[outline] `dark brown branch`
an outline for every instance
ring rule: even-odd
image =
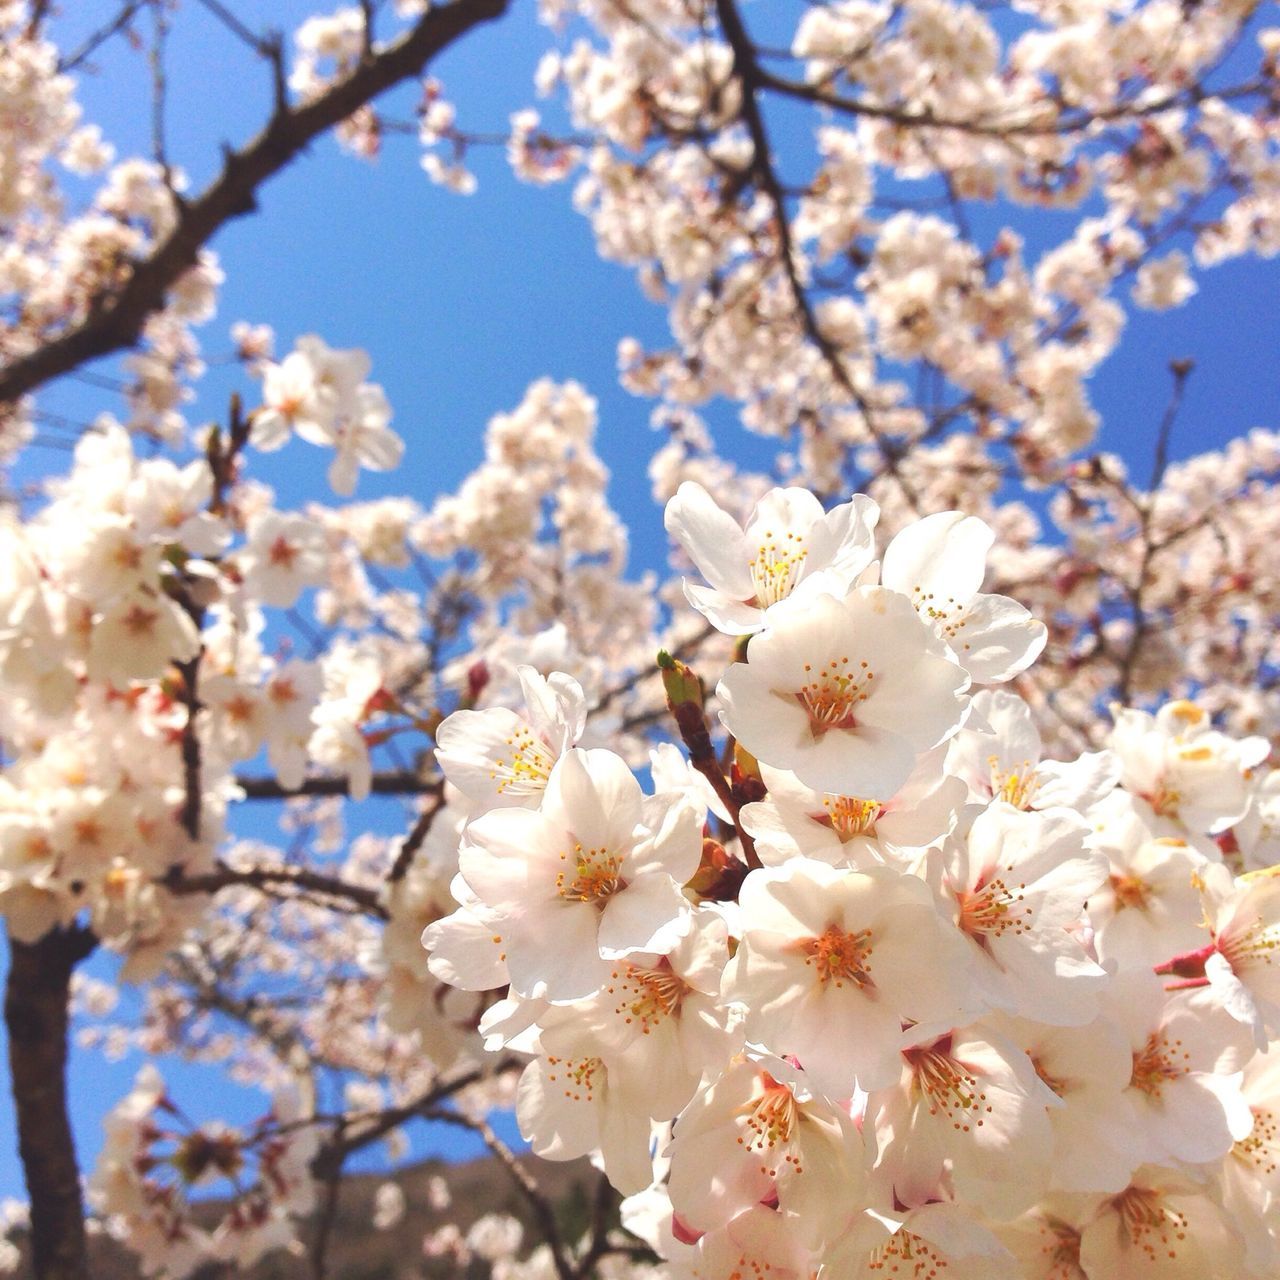
[[[1160,485],[1168,466],[1171,432],[1181,406],[1186,384],[1194,368],[1194,361],[1189,358],[1172,359],[1168,367],[1173,380],[1171,394],[1158,429],[1150,488],[1154,492]]]
[[[445,1116],[457,1116],[452,1112],[437,1113],[433,1109],[472,1084],[520,1065],[514,1058],[508,1058],[500,1061],[486,1071],[476,1067],[468,1068],[458,1075],[434,1085],[417,1098],[403,1105],[390,1108],[361,1120],[348,1119],[314,1159],[311,1168],[314,1177],[324,1180],[334,1168],[339,1168],[349,1155],[380,1140],[388,1134],[411,1120],[423,1118],[441,1119]]]
[[[119,13],[110,22],[94,31],[74,52],[59,60],[57,67],[59,74],[74,70],[84,62],[104,43],[120,31],[126,28],[144,4],[145,0],[129,0],[121,8]]]
[[[437,816],[445,804],[443,792],[444,786],[442,778],[428,788],[432,800],[420,813],[404,841],[388,874],[388,880],[392,883],[398,882],[407,874],[417,853],[425,841]]]
[[[95,949],[96,939],[89,929],[55,930],[33,944],[10,939],[10,962],[3,1010],[9,1039],[9,1060],[18,1131],[18,1146],[31,1207],[31,1242],[36,1280],[81,1280],[88,1275],[83,1208],[74,1143],[67,1110],[66,1079],[68,1012],[71,977],[75,966]]]
[[[766,125],[756,92],[771,86],[773,79],[759,64],[754,46],[733,0],[716,0],[716,11],[734,57],[733,68],[742,90],[741,115],[753,143],[750,176],[772,205],[778,246],[777,256],[784,273],[804,335],[814,345],[837,383],[857,406],[883,460],[884,470],[893,476],[909,506],[919,515],[921,509],[918,494],[900,472],[900,447],[881,432],[875,424],[873,407],[855,386],[843,362],[839,347],[822,332],[799,269],[784,188],[774,168]]]
[[[529,1206],[551,1255],[560,1280],[578,1280],[577,1273],[571,1263],[550,1203],[541,1192],[535,1180],[486,1121],[470,1118],[457,1112],[434,1108],[424,1113],[427,1118],[467,1129],[479,1136],[513,1182]]]
[[[756,870],[762,865],[756,853],[753,838],[740,821],[741,801],[734,791],[716,756],[705,714],[702,682],[693,670],[664,651],[660,651],[657,660],[667,698],[667,707],[675,722],[688,752],[691,766],[705,777],[728,814],[739,841],[747,867]]]
[[[1062,114],[1053,119],[969,119],[936,116],[928,110],[912,110],[841,95],[824,85],[798,83],[759,69],[758,80],[761,86],[789,97],[821,105],[847,115],[881,120],[906,129],[952,131],[1000,140],[1016,137],[1067,136],[1081,135],[1098,123],[1122,124],[1162,113],[1178,107],[1193,107],[1207,100],[1235,100],[1265,93],[1269,87],[1264,80],[1251,81],[1213,92],[1194,84],[1149,101],[1120,102],[1103,109]],[[1057,103],[1046,98],[1044,106],[1056,111]]]
[[[327,1270],[328,1250],[337,1216],[337,1211],[343,1180],[343,1159],[339,1159],[334,1168],[326,1173],[325,1189],[309,1256],[312,1280],[325,1280]],[[335,1136],[340,1140],[342,1129],[340,1125]]]
[[[259,866],[239,869],[221,863],[213,872],[189,875],[175,868],[159,881],[168,891],[177,895],[212,893],[231,886],[254,888],[266,892],[274,888],[286,888],[354,904],[366,913],[384,919],[388,916],[376,889],[356,884],[303,867],[282,866]]]
[[[314,100],[292,107],[277,107],[266,127],[240,150],[227,152],[221,172],[200,195],[179,208],[174,229],[136,266],[123,286],[97,295],[83,320],[10,364],[0,374],[0,404],[9,403],[88,361],[136,344],[148,317],[163,306],[167,291],[197,260],[199,252],[226,223],[255,210],[257,189],[297,157],[307,145],[387,89],[420,73],[429,60],[471,29],[504,13],[510,0],[457,0],[445,6],[431,9],[405,35],[366,60]]]
[[[585,1252],[579,1259],[575,1268],[576,1280],[585,1280],[593,1274],[599,1261],[612,1250],[608,1239],[610,1228],[616,1224],[620,1198],[605,1174],[601,1174],[597,1183],[588,1237],[588,1246]]]
[[[235,782],[244,792],[247,799],[283,800],[305,796],[336,797],[349,795],[349,783],[345,777],[307,777],[298,789],[285,789],[276,778],[247,775],[238,777]],[[394,770],[373,774],[371,786],[372,795],[418,795],[430,793],[435,784],[412,770]]]

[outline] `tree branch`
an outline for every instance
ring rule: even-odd
[[[543,1238],[551,1253],[554,1265],[560,1280],[577,1280],[577,1274],[571,1262],[551,1205],[542,1193],[533,1177],[519,1162],[516,1156],[485,1120],[473,1119],[454,1111],[436,1109],[425,1112],[426,1118],[464,1128],[478,1135],[503,1168],[524,1198],[535,1218]]]
[[[352,903],[368,914],[384,919],[388,917],[377,890],[356,884],[303,867],[281,866],[258,866],[242,869],[220,864],[213,872],[188,875],[175,868],[159,880],[160,884],[175,895],[210,893],[232,886],[255,888],[265,892],[275,887],[290,887],[300,891]]]
[[[773,84],[773,78],[760,67],[755,48],[733,0],[716,0],[715,9],[734,57],[733,70],[742,87],[741,115],[752,141],[752,157],[749,175],[772,205],[777,238],[777,255],[788,285],[804,336],[815,346],[834,379],[859,409],[868,431],[883,458],[883,470],[894,478],[909,506],[919,515],[921,503],[913,485],[900,472],[901,447],[876,426],[873,406],[852,381],[838,346],[823,332],[801,276],[784,189],[773,164],[765,119],[756,96],[758,91]]]
[[[349,781],[342,777],[307,777],[298,789],[286,789],[276,778],[246,775],[237,777],[236,783],[244,792],[247,799],[283,800],[305,796],[339,797],[349,795]],[[414,770],[393,770],[374,774],[371,783],[371,794],[386,795],[417,795],[430,793],[436,784],[423,778]]]
[[[97,940],[88,928],[52,931],[33,944],[10,938],[10,962],[3,1010],[9,1039],[9,1061],[17,1120],[19,1152],[31,1207],[31,1238],[36,1280],[83,1280],[88,1274],[83,1208],[74,1142],[67,1109],[66,1082],[68,1012],[71,976],[76,965],[94,950]]]
[[[240,150],[227,152],[221,172],[199,196],[180,207],[174,228],[148,257],[137,263],[123,286],[96,296],[82,321],[0,370],[0,404],[10,403],[85,362],[134,345],[148,317],[163,306],[167,290],[197,261],[199,250],[228,222],[255,210],[257,189],[301,153],[308,144],[390,87],[419,74],[429,60],[475,26],[501,16],[510,0],[456,0],[444,7],[430,9],[404,36],[360,63],[353,72],[312,101],[293,107],[278,105],[266,127]]]

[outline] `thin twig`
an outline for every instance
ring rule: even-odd
[[[407,33],[366,60],[314,99],[295,106],[278,106],[261,132],[239,150],[228,150],[221,171],[204,191],[181,207],[172,229],[134,269],[121,286],[104,288],[92,299],[84,318],[57,335],[49,336],[0,371],[0,404],[11,402],[92,359],[132,346],[140,337],[148,317],[163,306],[168,290],[197,260],[200,251],[226,223],[254,211],[259,187],[295,159],[310,143],[389,88],[420,73],[428,61],[474,27],[503,15],[510,0],[455,0],[452,4],[431,8]]]
[[[513,1151],[501,1139],[487,1121],[470,1118],[457,1112],[443,1109],[431,1109],[424,1113],[426,1118],[461,1127],[478,1135],[497,1160],[524,1198],[535,1218],[542,1236],[550,1251],[559,1280],[579,1280],[571,1262],[551,1205],[543,1195],[535,1180],[519,1162]]]

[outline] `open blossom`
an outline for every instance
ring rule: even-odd
[[[881,799],[892,796],[908,779],[920,756],[956,733],[965,714],[968,679],[903,596],[879,587],[862,587],[842,600],[820,594],[803,609],[792,610],[751,642],[746,663],[732,664],[717,687],[725,727],[762,762],[792,771],[806,785],[832,794]]]
[[[1153,835],[1149,808],[1124,790],[1117,790],[1090,811],[1093,844],[1109,861],[1108,879],[1091,894],[1087,910],[1099,959],[1111,959],[1127,966],[1153,966],[1177,954],[1197,948],[1207,941],[1201,897],[1201,877],[1209,866],[1207,857],[1181,837]]]
[[[522,665],[515,669],[524,695],[525,712],[523,716],[505,707],[455,711],[441,723],[436,733],[436,757],[443,773],[478,810],[507,805],[537,807],[557,760],[582,737],[588,707],[581,687],[573,677],[558,671],[544,677],[532,666]]]
[[[733,1219],[726,1227],[703,1235],[691,1248],[675,1250],[668,1263],[672,1280],[734,1280],[738,1278],[767,1276],[772,1280],[809,1280],[816,1275],[819,1256],[804,1245],[795,1218],[764,1208],[753,1208]]]
[[[1280,876],[1275,868],[1246,874],[1233,881],[1225,866],[1206,867],[1201,878],[1206,890],[1206,913],[1212,940],[1200,950],[1174,959],[1156,971],[1193,981],[1206,978],[1215,997],[1232,1016],[1252,1029],[1258,1050],[1265,1051],[1269,1038],[1280,1032]]]
[[[1107,977],[1071,930],[1081,924],[1089,895],[1106,880],[1106,860],[1085,848],[1085,825],[1073,814],[1059,808],[1038,814],[1022,812],[996,801],[975,818],[964,836],[954,835],[944,844],[938,860],[940,892],[954,913],[957,928],[970,943],[973,986],[991,1007],[1052,1024],[1077,1025],[1092,1020]]]
[[[252,438],[255,447],[268,450],[282,447],[292,431],[313,444],[331,443],[334,421],[351,401],[370,368],[368,354],[358,350],[341,351],[330,348],[316,335],[306,335],[298,339],[295,349],[280,363],[266,363],[264,374],[264,404],[253,417]]]
[[[836,1099],[850,1098],[856,1086],[870,1091],[898,1078],[904,1023],[924,1024],[924,1028],[956,1025],[972,1005],[963,939],[937,911],[927,885],[917,877],[884,866],[849,872],[799,857],[774,870],[757,871],[747,878],[740,895],[742,944],[725,973],[725,997],[743,1005],[747,1040],[782,1047],[799,1058],[814,1086]]]
[[[1249,1031],[1229,1015],[1204,988],[1167,994],[1151,971],[1137,970],[1118,974],[1106,1001],[1106,1012],[1128,1038],[1132,1059],[1131,1075],[1124,1096],[1132,1117],[1128,1125],[1133,1152],[1141,1162],[1167,1165],[1175,1162],[1206,1163],[1220,1159],[1252,1128],[1252,1117],[1240,1089],[1240,1069],[1251,1055]]]
[[[765,865],[781,865],[794,856],[810,858],[836,866],[864,867],[884,862],[904,861],[950,832],[965,798],[964,783],[943,771],[943,750],[924,755],[905,783],[893,796],[879,800],[829,794],[805,786],[788,771],[759,766],[769,794],[765,800],[742,806],[739,819],[753,837],[758,855]]]
[[[1012,1255],[996,1237],[968,1211],[940,1196],[932,1201],[887,1215],[871,1211],[854,1230],[843,1236],[829,1257],[829,1265],[847,1280],[879,1280],[884,1276],[945,1276],[949,1280],[1023,1280]],[[1053,1280],[1076,1280],[1066,1276]]]
[[[686,480],[666,506],[665,526],[693,561],[710,586],[683,582],[687,600],[719,629],[733,635],[751,635],[770,625],[778,612],[776,606],[810,600],[819,592],[843,596],[874,557],[874,529],[879,513],[876,505],[862,494],[826,513],[814,495],[803,489],[773,489],[760,500],[743,529],[700,485]]]
[[[305,588],[317,586],[324,580],[327,558],[326,540],[323,527],[300,515],[268,511],[254,516],[249,522],[247,542],[243,552],[243,577],[245,588],[253,597],[265,604],[283,608],[291,607]]]
[[[577,1036],[581,1048],[575,1057],[564,1053],[537,1057],[526,1066],[517,1089],[517,1116],[522,1134],[538,1154],[550,1160],[571,1160],[599,1149],[609,1179],[622,1194],[637,1193],[653,1181],[650,1156],[651,1126],[645,1105],[642,1081],[619,1079],[618,1072],[592,1053],[585,1037]]]
[[[945,1171],[960,1200],[996,1217],[1007,1217],[1027,1209],[1047,1187],[1054,1139],[1047,1110],[1062,1103],[1039,1077],[1030,1059],[992,1026],[980,1022],[903,1049],[899,1082],[870,1094],[866,1110],[879,1138],[879,1152],[872,1185],[909,1208],[930,1202]]]
[[[459,858],[461,877],[487,909],[504,916],[503,945],[513,988],[520,995],[572,1001],[595,993],[608,980],[613,961],[637,952],[665,952],[690,930],[692,920],[679,888],[697,868],[701,848],[693,810],[683,803],[645,797],[626,763],[609,751],[571,749],[552,770],[540,810],[495,809],[470,822]]]
[[[1102,1200],[1079,1228],[1079,1265],[1088,1278],[1140,1276],[1147,1280],[1237,1280],[1245,1274],[1238,1231],[1220,1206],[1192,1177],[1156,1166],[1143,1166],[1122,1192]]]
[[[702,1232],[724,1227],[741,1213],[775,1198],[783,1210],[796,1216],[797,1235],[812,1247],[846,1228],[865,1194],[865,1159],[862,1137],[845,1111],[811,1089],[805,1073],[778,1058],[754,1057],[737,1058],[681,1112],[670,1148],[669,1190],[673,1207],[686,1226]]]
[[[947,769],[966,779],[972,799],[983,803],[995,797],[1019,809],[1044,809],[1061,806],[1083,812],[1112,791],[1119,777],[1119,765],[1110,752],[1085,752],[1073,761],[1044,760],[1042,740],[1026,701],[1006,689],[981,689],[972,696],[973,719],[984,728],[965,728],[950,742]]]
[[[1238,742],[1213,729],[1206,709],[1186,700],[1166,704],[1155,716],[1138,710],[1116,708],[1110,746],[1120,761],[1122,781],[1129,792],[1143,801],[1162,824],[1158,834],[1215,835],[1236,822],[1250,807],[1246,771],[1266,757],[1270,744],[1256,737]]]
[[[85,668],[91,679],[122,685],[159,676],[171,661],[189,661],[199,652],[199,638],[195,625],[185,610],[169,597],[153,591],[141,590],[121,597],[92,625]]]
[[[373,384],[367,384],[359,388],[350,413],[338,421],[333,430],[331,442],[337,451],[327,473],[330,486],[339,495],[348,496],[354,492],[360,467],[376,471],[393,470],[399,463],[404,453],[404,441],[390,428],[391,408],[381,388]]]
[[[986,557],[995,535],[983,521],[959,512],[944,512],[922,518],[897,534],[886,549],[881,568],[881,584],[908,597],[923,619],[932,626],[976,684],[996,683],[1008,680],[1031,664],[1043,649],[1048,635],[1044,624],[1034,619],[1026,608],[1006,596],[981,593]]]
[[[656,1120],[666,1120],[686,1106],[706,1074],[716,1072],[735,1042],[726,1025],[728,1020],[719,1000],[722,973],[728,958],[727,928],[719,914],[705,906],[694,913],[691,931],[666,955],[635,953],[614,963],[608,981],[596,995],[570,1005],[549,1008],[538,1017],[543,1048],[562,1055],[572,1049],[560,1037],[589,1035],[593,1050],[609,1064],[610,1078],[629,1093]]]
[[[1026,1053],[1039,1079],[1062,1104],[1046,1108],[1054,1140],[1049,1189],[1070,1192],[1114,1192],[1123,1189],[1142,1156],[1136,1145],[1135,1123],[1125,1093],[1133,1072],[1133,1054],[1124,1028],[1104,1014],[1085,1026],[1055,1027],[1020,1018],[1008,1018],[997,1015],[986,1020]]]

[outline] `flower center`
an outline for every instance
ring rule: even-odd
[[[1063,1097],[1068,1087],[1068,1083],[1065,1079],[1055,1076],[1045,1063],[1034,1054],[1029,1054],[1031,1064],[1038,1078],[1058,1097]]]
[[[802,940],[798,945],[805,955],[805,965],[816,967],[820,984],[825,987],[829,984],[841,989],[847,981],[861,988],[872,986],[870,958],[872,954],[871,930],[867,929],[848,934],[832,924],[821,935]]]
[[[1149,905],[1150,886],[1138,876],[1111,874],[1110,881],[1118,909],[1127,909],[1134,908],[1145,911]]]
[[[1158,816],[1169,817],[1176,817],[1182,797],[1180,792],[1162,780],[1154,792],[1141,795],[1147,801]]]
[[[1042,1255],[1047,1260],[1048,1268],[1043,1274],[1045,1280],[1084,1280],[1084,1273],[1079,1264],[1081,1241],[1080,1233],[1071,1226],[1056,1219],[1049,1219],[1041,1229],[1041,1234],[1047,1234],[1049,1238],[1042,1247]]]
[[[855,709],[870,697],[870,687],[875,677],[865,660],[855,666],[847,655],[831,661],[815,673],[811,664],[805,664],[804,671],[807,679],[795,695],[808,713],[812,735],[816,738],[833,729],[851,729],[856,727]]]
[[[772,531],[766,531],[755,556],[749,563],[749,569],[759,605],[766,608],[789,596],[800,576],[807,555],[802,536],[788,531],[780,541],[775,539]]]
[[[1274,954],[1280,947],[1280,924],[1255,920],[1247,929],[1237,934],[1218,937],[1218,948],[1238,974],[1242,966],[1247,967],[1258,965],[1270,966],[1273,962]]]
[[[944,1041],[928,1047],[908,1049],[903,1055],[912,1073],[911,1087],[913,1092],[926,1101],[930,1116],[944,1115],[951,1121],[953,1129],[967,1134],[973,1127],[983,1127],[985,1115],[992,1110],[985,1093],[979,1087],[977,1078],[966,1070],[949,1052],[949,1045]]]
[[[575,873],[571,879],[567,871],[557,872],[556,885],[558,895],[566,900],[597,903],[602,902],[624,887],[620,874],[623,859],[620,854],[612,853],[605,846],[586,848],[575,842],[572,852],[559,855],[562,861],[572,861]]]
[[[1269,1179],[1274,1177],[1280,1165],[1280,1130],[1275,1113],[1265,1108],[1253,1108],[1253,1128],[1249,1135],[1234,1144],[1231,1153],[1235,1158],[1253,1166],[1255,1176]]]
[[[1190,1054],[1183,1049],[1181,1039],[1170,1042],[1162,1032],[1153,1032],[1149,1037],[1142,1051],[1133,1053],[1133,1065],[1130,1085],[1151,1098],[1160,1100],[1165,1084],[1186,1074],[1189,1068],[1184,1064],[1190,1060]]]
[[[656,967],[649,968],[628,964],[613,973],[611,984],[606,987],[607,993],[619,999],[614,1011],[628,1025],[638,1024],[642,1034],[649,1035],[654,1027],[678,1012],[684,996],[690,988],[671,968],[669,960],[664,957]]]
[[[909,1277],[913,1280],[932,1280],[949,1268],[948,1260],[937,1252],[930,1243],[904,1228],[899,1228],[889,1239],[873,1250],[868,1261],[867,1270],[874,1275],[884,1274],[891,1277]]]
[[[1023,902],[1024,883],[1019,883],[1012,889],[998,876],[984,883],[980,882],[974,889],[956,893],[960,914],[957,922],[960,929],[982,945],[991,937],[999,937],[1011,930],[1015,937],[1031,930],[1032,909]]]
[[[1006,773],[999,768],[998,759],[994,754],[988,759],[993,798],[1004,801],[1015,808],[1024,810],[1028,808],[1038,788],[1039,779],[1034,767],[1029,761],[1024,761],[1020,770],[1014,770]]]
[[[555,1069],[548,1072],[548,1080],[561,1083],[565,1097],[573,1101],[594,1101],[595,1076],[605,1070],[601,1059],[593,1057],[578,1059],[564,1059],[550,1055],[547,1060],[550,1067]]]
[[[824,814],[816,819],[830,826],[842,842],[873,832],[877,820],[883,811],[878,801],[844,796],[826,795],[823,800]]]
[[[1131,1187],[1112,1201],[1131,1246],[1145,1254],[1152,1263],[1176,1257],[1178,1243],[1186,1238],[1187,1218],[1165,1205],[1161,1193],[1149,1188]]]
[[[763,1092],[744,1107],[744,1131],[736,1141],[747,1150],[761,1153],[772,1152],[776,1148],[790,1144],[799,1120],[799,1107],[791,1090],[766,1073],[762,1073]],[[798,1155],[789,1152],[785,1159],[794,1166],[794,1172],[801,1172]]]
[[[961,604],[953,597],[940,598],[933,592],[926,592],[918,585],[912,588],[911,599],[918,613],[927,621],[933,624],[940,634],[948,640],[955,639],[967,623]]]
[[[511,756],[494,759],[490,778],[496,782],[498,793],[525,796],[539,793],[545,790],[556,761],[548,747],[526,726],[521,725],[505,742],[511,751]]]

